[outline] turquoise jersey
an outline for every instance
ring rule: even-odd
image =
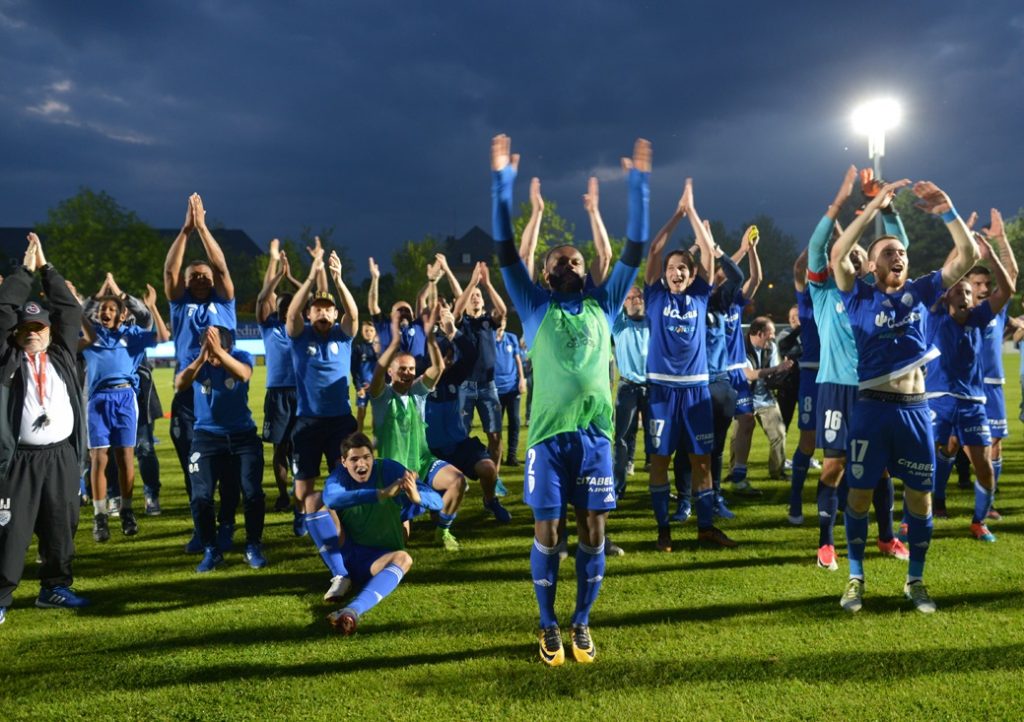
[[[826,214],[818,223],[809,241],[808,250],[808,287],[811,297],[815,322],[818,327],[821,351],[817,379],[818,383],[831,383],[858,387],[858,357],[852,329],[840,294],[829,268],[828,243],[835,223]],[[899,239],[906,249],[910,246],[901,220],[897,214],[882,215],[886,233]]]

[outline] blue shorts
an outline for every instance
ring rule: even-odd
[[[818,395],[818,385],[816,381],[817,368],[800,368],[798,404],[798,429],[803,430],[817,430],[817,418],[815,412],[815,407]]]
[[[340,457],[341,441],[356,430],[356,422],[351,413],[343,416],[331,417],[297,417],[292,432],[292,444],[293,472],[296,479],[305,480],[315,479],[320,476],[321,459],[327,460],[328,474],[335,467]]]
[[[988,419],[990,434],[993,439],[1001,439],[1009,436],[1004,391],[1003,386],[995,384],[985,384],[986,399],[985,412]]]
[[[944,445],[951,436],[957,437],[961,446],[985,447],[991,445],[992,439],[989,429],[989,423],[985,413],[985,406],[980,402],[961,399],[950,396],[942,396],[929,399],[928,403],[931,411],[934,438],[938,444]]]
[[[845,456],[847,452],[850,422],[857,400],[858,390],[856,386],[826,382],[817,384],[817,398],[815,406],[816,430],[816,445],[825,451],[825,457],[834,458]]]
[[[685,452],[697,455],[710,454],[714,445],[713,412],[709,387],[705,385],[681,388],[652,383],[649,387],[650,418],[648,422],[648,430],[651,438],[653,454],[667,456],[675,452]]]
[[[466,438],[456,444],[435,449],[431,447],[430,451],[434,456],[447,462],[454,466],[468,478],[476,481],[479,477],[475,470],[476,465],[482,460],[490,460],[490,456],[485,445],[475,436]]]
[[[119,388],[101,389],[90,396],[87,407],[88,445],[90,449],[111,448],[135,448],[138,423],[138,408],[136,390],[130,386]]]
[[[346,567],[353,582],[358,585],[366,584],[372,577],[371,568],[379,558],[396,550],[367,546],[359,544],[346,538],[340,550]]]
[[[897,403],[861,397],[857,400],[849,428],[849,445],[845,478],[852,489],[874,489],[886,470],[893,476],[901,479],[907,488],[923,492],[932,490],[936,453],[928,403],[922,400],[916,403]]]
[[[524,502],[531,507],[537,520],[557,519],[566,505],[593,511],[608,511],[616,507],[614,487],[611,440],[592,426],[590,428],[560,433],[528,448],[527,452],[524,491]]]
[[[733,369],[728,372],[730,381],[736,392],[736,401],[735,416],[737,417],[753,413],[753,403],[752,392],[750,384],[743,369]]]
[[[501,431],[501,406],[496,386],[493,382],[477,384],[471,381],[464,381],[460,387],[459,392],[460,405],[466,430],[471,430],[474,410],[478,412],[480,416],[482,430],[486,433],[497,433]]]
[[[295,387],[276,387],[266,389],[264,404],[264,418],[262,436],[263,441],[277,445],[289,440],[295,423],[297,404]]]

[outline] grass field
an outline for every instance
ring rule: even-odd
[[[83,509],[76,564],[76,588],[94,603],[80,613],[33,609],[36,592],[34,549],[0,637],[0,714],[5,719],[627,719],[1019,719],[1024,677],[1024,456],[1016,355],[1006,356],[1011,427],[998,506],[1006,518],[992,525],[998,544],[978,544],[967,533],[973,497],[950,483],[950,520],[937,522],[926,578],[940,611],[930,617],[913,612],[901,594],[906,563],[881,558],[869,542],[865,609],[852,618],[837,606],[846,576],[845,557],[835,574],[814,566],[817,528],[792,528],[785,522],[785,486],[766,479],[764,435],[756,431],[750,478],[767,493],[758,503],[733,502],[738,519],[721,524],[741,545],[733,550],[697,548],[693,521],[675,530],[676,552],[658,554],[644,475],[638,473],[608,528],[628,555],[609,560],[605,583],[591,620],[599,655],[596,665],[547,669],[536,654],[536,609],[528,568],[532,518],[520,500],[522,473],[505,473],[514,523],[499,529],[482,510],[477,486],[472,488],[455,528],[464,550],[453,556],[434,548],[426,522],[415,524],[410,549],[416,565],[396,592],[366,616],[354,637],[332,636],[323,618],[331,609],[321,601],[329,578],[310,541],[292,536],[290,514],[269,514],[265,545],[271,566],[255,572],[235,552],[224,569],[200,577],[193,570],[199,558],[183,554],[191,523],[166,421],[158,424],[164,515],[140,518],[141,534],[128,541],[112,521],[113,539],[103,546],[92,542],[90,512]],[[559,612],[566,627],[576,589],[572,559],[562,564]],[[170,405],[170,371],[158,370],[161,397]],[[816,478],[812,472],[803,498],[812,520]],[[262,366],[254,379],[253,409],[262,409]],[[836,528],[840,557],[845,555],[843,530]],[[265,484],[269,500],[276,498],[269,472]]]

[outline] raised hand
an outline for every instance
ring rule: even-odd
[[[946,193],[931,181],[919,181],[913,185],[912,191],[919,199],[915,205],[925,212],[939,216],[953,208],[952,202]]]
[[[978,213],[973,210],[965,222],[968,229],[972,229],[977,221],[978,217]]]
[[[741,246],[748,248],[755,248],[758,244],[760,239],[759,236],[759,232],[756,225],[751,225],[745,231],[741,241]]]
[[[332,250],[328,263],[328,268],[332,276],[339,279],[341,276],[342,266],[340,258],[337,253],[338,252]]]
[[[270,241],[269,248],[269,254],[271,258],[276,261],[280,260],[281,253],[280,252],[280,243],[279,239],[275,238]]]
[[[587,193],[583,195],[583,202],[585,210],[589,213],[595,213],[599,211],[599,185],[597,177],[590,177],[588,181],[588,188]]]
[[[428,281],[436,283],[444,275],[444,271],[439,262],[435,261],[436,263],[428,264],[426,268],[426,274]]]
[[[456,327],[454,315],[450,307],[446,303],[441,306],[439,313],[438,324],[442,332],[446,337],[450,338],[454,336],[456,332]]]
[[[195,220],[193,212],[193,207],[192,196],[188,196],[186,212],[182,228],[182,232],[186,234],[190,233],[195,227]]]
[[[147,306],[153,306],[156,302],[157,296],[155,288],[151,284],[146,284],[146,289],[145,293],[143,297],[144,304]]]
[[[206,212],[200,195],[194,192],[190,199],[191,204],[191,208],[195,226],[196,228],[203,229],[206,227],[205,220],[205,216]]]
[[[320,242],[319,237],[315,237],[315,243],[313,247],[307,246],[307,251],[310,255],[314,263],[317,261],[323,262],[324,250]]]
[[[489,288],[491,284],[489,268],[486,262],[481,261],[477,263],[478,272],[478,276],[482,285]]]
[[[531,179],[529,193],[532,211],[534,213],[540,213],[544,210],[545,204],[541,192],[541,182],[539,178],[535,177]]]
[[[983,234],[990,239],[1005,239],[1005,230],[1002,216],[1000,211],[993,207],[990,211],[990,222],[989,226],[982,229]]]
[[[37,248],[39,244],[38,236],[34,233],[29,233],[27,237],[28,243],[23,259],[23,265],[31,272],[37,271]]]
[[[992,260],[996,254],[988,238],[979,233],[973,233],[974,237],[979,249],[980,258],[983,260]]]
[[[448,270],[448,266],[446,256],[442,253],[435,253],[435,262],[436,266],[442,275]]]
[[[694,207],[693,185],[692,178],[686,178],[684,185],[684,189],[677,206],[677,212],[684,215],[693,211]]]
[[[632,169],[642,172],[650,172],[652,168],[652,153],[650,141],[639,137],[635,142],[632,157],[628,158],[623,157],[621,160],[623,170],[627,172]]]
[[[849,198],[852,195],[854,186],[858,176],[858,170],[855,165],[850,165],[845,172],[843,179],[837,192],[832,205],[838,210]]]
[[[279,258],[278,275],[281,277],[287,277],[290,273],[290,264],[288,257],[286,253],[281,253]]]
[[[368,261],[370,278],[375,280],[380,278],[380,272],[378,264],[375,261],[373,257],[369,257]]]
[[[510,165],[514,171],[517,171],[518,165],[520,158],[519,154],[511,154],[510,150],[511,146],[511,138],[503,133],[492,137],[491,150],[491,165],[492,171],[500,171]]]

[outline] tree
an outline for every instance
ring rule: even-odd
[[[382,292],[379,296],[379,304],[383,312],[389,310],[391,305],[398,300],[404,300],[414,307],[418,293],[426,282],[426,267],[434,263],[436,254],[444,251],[443,244],[433,235],[429,234],[419,241],[407,240],[401,248],[392,254],[392,264],[395,270],[391,287],[392,295],[390,299],[384,297]]]
[[[143,296],[146,283],[159,284],[167,245],[157,231],[142,221],[135,213],[124,208],[109,194],[84,187],[74,196],[64,200],[48,211],[46,222],[36,224],[37,231],[44,240],[48,259],[86,296],[99,289],[108,271],[114,275],[122,289],[134,295]]]

